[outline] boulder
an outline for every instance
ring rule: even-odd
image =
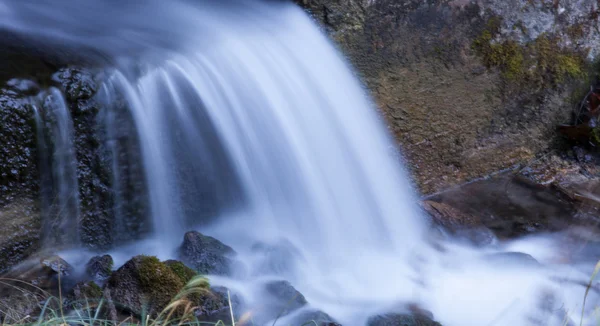
[[[228,289],[224,287],[212,287],[209,292],[201,297],[198,303],[198,307],[196,310],[196,316],[200,322],[216,323],[222,321],[229,325],[231,318],[231,314],[228,296]],[[234,318],[238,320],[241,310],[241,301],[239,297],[231,293],[231,303],[234,314]]]
[[[256,319],[260,323],[264,323],[290,314],[306,306],[308,302],[302,294],[298,291],[287,281],[273,281],[265,284],[264,299],[264,305],[257,313]]]
[[[72,290],[68,293],[66,302],[65,307],[72,309],[84,309],[89,306],[90,307],[95,307],[100,300],[102,299],[103,295],[103,290],[96,283],[92,281],[82,282],[76,284]]]
[[[186,265],[179,261],[175,260],[168,260],[163,263],[166,265],[181,279],[184,284],[186,284],[196,276],[199,274],[194,271],[194,270],[186,266]]]
[[[421,203],[422,208],[431,216],[433,223],[440,226],[454,236],[458,238],[465,239],[476,245],[485,245],[493,243],[496,238],[493,232],[483,225],[482,221],[476,216],[462,212],[462,211],[447,204],[430,200],[426,200]]]
[[[341,324],[337,323],[332,317],[325,313],[321,311],[317,310],[313,310],[311,311],[307,311],[303,312],[296,316],[292,319],[292,325],[306,325],[327,326],[341,326]]]
[[[99,256],[92,257],[86,265],[86,274],[91,277],[96,281],[102,282],[109,278],[112,272],[112,268],[114,263],[113,258],[109,255],[105,255]]]
[[[367,321],[367,326],[441,326],[441,324],[435,321],[428,316],[419,314],[399,314],[391,313],[389,314],[385,314],[372,317]]]
[[[207,236],[195,231],[192,231],[185,234],[183,243],[179,249],[179,256],[181,260],[189,266],[193,268],[200,274],[228,275],[232,270],[233,260],[230,258],[236,253],[233,249],[213,237]]]
[[[156,257],[146,256],[136,256],[126,263],[111,275],[104,289],[114,301],[118,309],[124,312],[131,313],[140,316],[144,311],[151,316],[155,316],[162,311],[183,288],[185,284],[179,276],[170,268],[165,264],[160,262]]]
[[[73,271],[73,267],[67,262],[59,256],[55,255],[40,259],[43,271],[47,272],[50,275],[57,275],[63,277],[71,275]]]

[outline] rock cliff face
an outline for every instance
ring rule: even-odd
[[[518,0],[505,1],[433,0],[421,1],[401,0],[297,0],[299,4],[308,10],[337,44],[357,71],[379,107],[391,132],[400,144],[422,193],[433,193],[497,171],[528,163],[535,158],[557,147],[560,143],[555,130],[557,124],[570,122],[574,98],[580,99],[578,92],[588,89],[593,75],[590,71],[600,35],[597,31],[598,8],[596,0],[547,1],[543,2]]]

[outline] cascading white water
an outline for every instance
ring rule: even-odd
[[[426,219],[420,214],[406,174],[398,162],[395,150],[365,93],[335,50],[301,10],[286,2],[223,2],[149,1],[143,5],[114,6],[112,2],[85,3],[68,18],[63,15],[70,2],[62,0],[47,6],[26,0],[19,3],[0,2],[0,24],[13,30],[66,40],[113,55],[117,67],[110,70],[98,96],[108,105],[117,98],[124,98],[136,124],[148,185],[150,213],[154,232],[151,249],[133,248],[134,252],[170,257],[185,231],[194,225],[235,248],[248,270],[231,278],[213,277],[212,282],[226,285],[245,297],[251,306],[260,304],[260,287],[265,280],[282,278],[291,281],[305,296],[314,309],[322,309],[346,325],[363,325],[371,314],[401,310],[406,303],[416,302],[431,310],[444,325],[537,325],[562,325],[559,315],[554,312],[564,304],[564,310],[578,311],[584,288],[566,288],[550,279],[559,269],[485,264],[479,256],[506,248],[478,250],[446,244],[446,253],[437,252],[426,243]],[[266,256],[251,250],[256,243],[285,244],[281,259],[269,268]],[[549,309],[540,308],[539,290],[551,291],[556,300]],[[550,262],[538,248],[552,249],[546,243],[528,251],[545,264]],[[575,279],[586,279],[579,269],[568,269]],[[142,59],[132,62],[132,54]],[[589,301],[599,300],[593,293]]]
[[[47,215],[44,230],[48,245],[70,245],[77,244],[79,240],[78,229],[79,207],[79,190],[77,176],[77,163],[74,146],[73,125],[69,109],[61,92],[56,88],[50,88],[49,92],[40,94],[31,102],[35,115],[38,147],[41,154],[41,181],[43,209]]]

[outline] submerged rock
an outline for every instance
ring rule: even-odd
[[[287,281],[273,281],[265,284],[264,300],[264,306],[257,313],[256,317],[259,323],[264,323],[290,314],[306,306],[308,303],[305,297],[298,291]]]
[[[504,253],[499,253],[487,255],[483,258],[488,262],[504,266],[509,265],[514,265],[532,267],[538,267],[542,265],[532,256],[528,254],[517,252],[506,252]]]
[[[230,257],[235,255],[235,251],[231,248],[212,237],[203,235],[197,231],[192,231],[185,234],[183,243],[179,249],[179,256],[182,261],[195,269],[199,274],[206,274],[225,275],[230,274],[233,261]]]
[[[417,314],[385,314],[372,317],[367,321],[367,326],[441,326],[441,324],[435,321],[428,316]]]
[[[91,277],[95,280],[101,282],[109,278],[112,272],[113,264],[114,264],[113,259],[110,255],[104,255],[102,256],[98,256],[92,257],[86,265],[86,271],[87,275]]]

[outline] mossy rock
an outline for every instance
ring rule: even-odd
[[[106,286],[106,290],[109,291],[118,309],[140,316],[144,313],[154,316],[161,312],[184,287],[185,283],[170,267],[163,263],[156,257],[140,255],[133,258],[111,275]]]
[[[191,280],[198,275],[194,270],[186,266],[186,265],[179,261],[173,260],[169,260],[164,262],[182,281],[186,284]]]
[[[68,295],[66,305],[68,308],[79,309],[85,308],[88,306],[95,306],[101,300],[103,296],[103,292],[102,288],[92,281],[87,282],[81,282],[75,285]]]
[[[561,37],[547,34],[542,34],[533,41],[522,44],[510,39],[498,40],[500,33],[500,18],[492,17],[479,37],[475,38],[473,42],[473,48],[488,68],[497,68],[505,80],[511,84],[515,84],[519,87],[529,87],[534,89],[547,85],[556,86],[565,82],[570,79],[586,79],[589,68],[585,53],[570,49],[561,45],[563,43]]]

